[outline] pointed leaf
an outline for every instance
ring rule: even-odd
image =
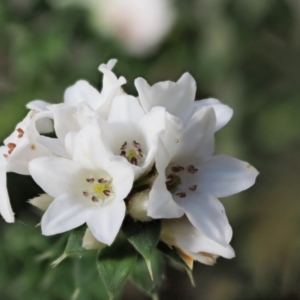
[[[151,265],[152,267],[154,280],[152,281],[149,275],[148,269],[145,260],[141,258],[139,259],[134,267],[130,276],[131,281],[141,290],[146,294],[151,297],[157,295],[158,289],[160,285],[163,278],[164,264],[162,256],[159,251],[155,250],[152,254],[150,258]]]
[[[112,245],[103,249],[99,251],[99,254],[97,258],[97,268],[100,276],[110,296],[112,300],[115,294],[125,281],[129,275],[136,261],[137,253],[131,245],[125,240],[116,240]]]
[[[131,218],[127,217],[124,222],[123,227],[123,231],[128,240],[134,247],[146,260],[150,259],[151,253],[156,247],[158,243],[161,229],[161,224],[160,220],[154,220],[149,222],[145,222],[135,221]]]
[[[83,237],[85,233],[86,229],[86,225],[84,225],[72,230],[72,231],[69,237],[65,250],[65,254],[68,255],[77,254],[81,254],[87,251],[87,249],[83,248],[82,245],[83,241]]]

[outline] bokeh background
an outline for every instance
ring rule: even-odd
[[[214,97],[234,108],[234,116],[230,123],[216,135],[217,151],[251,162],[260,172],[256,185],[237,196],[222,199],[234,232],[232,244],[236,251],[236,258],[232,260],[219,259],[214,267],[195,264],[195,289],[191,284],[186,273],[166,265],[166,275],[160,291],[160,299],[221,300],[300,299],[300,64],[300,0],[171,0],[162,7],[143,8],[142,0],[124,0],[122,6],[108,7],[108,0],[69,1],[23,0],[1,0],[0,5],[0,137],[1,141],[12,132],[15,126],[26,114],[26,103],[37,98],[55,103],[62,101],[64,90],[82,77],[101,90],[102,75],[97,71],[98,65],[114,57],[119,60],[114,72],[127,78],[125,90],[136,95],[133,79],[141,75],[151,84],[164,80],[176,80],[187,70],[197,81],[197,98]],[[30,178],[9,174],[9,190],[18,221],[13,226],[0,221],[0,299],[8,300],[31,299],[75,299],[76,288],[82,288],[76,299],[108,299],[97,276],[93,256],[69,258],[53,269],[49,264],[62,253],[67,236],[57,237],[43,237],[36,226],[42,214],[25,202],[40,192]],[[119,299],[148,299],[129,281]],[[140,5],[132,15],[136,1]]]

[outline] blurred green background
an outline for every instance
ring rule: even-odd
[[[260,172],[256,185],[248,191],[233,197],[222,199],[234,232],[232,244],[236,252],[236,258],[232,260],[219,259],[214,268],[196,263],[195,270],[196,288],[191,287],[187,274],[168,266],[160,295],[161,299],[190,299],[213,300],[300,299],[300,91],[300,0],[179,0],[172,2],[178,14],[174,25],[169,33],[153,52],[146,55],[134,55],[126,50],[119,41],[106,35],[102,35],[92,23],[91,15],[87,9],[77,6],[58,7],[46,0],[1,0],[0,5],[0,136],[2,140],[12,132],[15,126],[26,114],[26,103],[35,99],[41,99],[51,102],[62,102],[64,89],[83,77],[96,87],[101,88],[102,74],[97,71],[98,65],[114,57],[119,60],[114,72],[127,78],[125,90],[136,95],[133,83],[134,78],[141,76],[147,79],[150,84],[163,80],[177,80],[185,70],[190,72],[198,82],[197,98],[214,97],[234,108],[234,116],[230,123],[216,135],[217,151],[251,162]],[[18,221],[13,226],[0,221],[0,299],[8,300],[29,299],[71,299],[78,286],[82,289],[77,299],[106,299],[106,295],[97,277],[93,257],[69,258],[52,270],[49,264],[62,253],[67,236],[57,237],[43,237],[36,226],[42,214],[25,202],[39,192],[31,179],[9,174],[9,189]],[[121,299],[147,299],[129,281],[125,286]]]

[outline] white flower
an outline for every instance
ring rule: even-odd
[[[223,155],[217,155],[213,156],[214,146],[215,114],[212,108],[204,108],[194,114],[181,136],[172,139],[168,134],[161,135],[159,142],[159,149],[156,156],[156,167],[158,172],[158,176],[155,181],[151,190],[148,206],[148,215],[154,218],[175,218],[186,214],[191,223],[208,237],[221,245],[227,245],[231,239],[232,231],[227,219],[223,206],[217,198],[225,197],[237,193],[246,189],[253,185],[258,174],[257,170],[245,162]]]
[[[114,97],[124,93],[121,86],[127,82],[124,77],[117,78],[115,74],[111,72],[117,61],[116,59],[110,59],[107,64],[100,64],[99,69],[103,74],[103,81],[101,93],[86,81],[82,80],[77,81],[74,85],[66,89],[64,96],[64,103],[65,103],[71,106],[78,106],[79,103],[84,102],[90,106],[94,110],[98,112],[99,116],[106,119],[108,115],[112,101]]]
[[[30,111],[24,119],[24,120],[17,124],[14,132],[4,140],[4,146],[0,146],[0,212],[6,222],[14,222],[14,215],[12,211],[6,185],[6,172],[13,172],[24,175],[29,175],[28,166],[29,161],[34,158],[46,155],[52,155],[52,153],[38,142],[37,141],[38,136],[40,135],[36,127],[39,120],[40,129],[44,131],[49,131],[49,122],[42,119],[46,114]]]
[[[127,95],[123,95],[115,98],[112,104],[110,112],[107,121],[100,120],[100,125],[102,136],[104,142],[114,155],[117,158],[123,157],[134,170],[136,179],[149,171],[154,163],[154,159],[157,149],[157,138],[160,131],[172,126],[172,117],[168,115],[163,107],[154,107],[149,113],[145,114],[138,101],[137,98]]]
[[[175,19],[175,9],[172,0],[97,0],[53,0],[57,5],[74,4],[80,5],[90,11],[92,24],[97,31],[104,35],[113,37],[121,42],[129,52],[138,55],[146,55],[154,51],[159,44],[165,37],[171,29]]]
[[[216,130],[218,130],[224,126],[231,119],[233,112],[231,108],[219,102],[218,100],[211,98],[195,102],[196,87],[196,83],[193,77],[188,73],[184,73],[177,82],[166,81],[157,83],[150,87],[144,78],[137,78],[135,81],[135,85],[139,94],[139,98],[141,105],[145,112],[147,112],[156,106],[164,106],[168,112],[181,119],[183,123],[187,123],[193,114],[203,107],[212,107],[215,111],[217,119],[216,126]]]
[[[215,263],[218,256],[221,256],[229,259],[235,257],[234,251],[229,244],[225,245],[220,244],[205,236],[201,230],[195,228],[189,221],[186,217],[182,217],[182,218],[166,220],[162,220],[162,227],[160,239],[164,242],[170,246],[174,246],[178,253],[189,266],[192,270],[194,260],[198,261],[205,264],[211,265]]]
[[[66,145],[66,149],[73,160],[59,157],[45,157],[32,160],[29,166],[32,177],[43,189],[47,194],[55,198],[43,216],[41,224],[43,235],[51,235],[61,233],[72,229],[86,223],[93,234],[99,241],[109,245],[112,243],[119,230],[125,215],[125,206],[124,199],[130,191],[133,183],[133,172],[127,165],[115,161],[111,161],[101,140],[99,130],[95,127],[89,125],[76,134],[70,132],[71,138],[65,140],[74,140]]]

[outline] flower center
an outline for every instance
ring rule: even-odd
[[[82,191],[83,196],[91,199],[93,203],[98,203],[98,202],[107,200],[111,195],[113,192],[111,182],[112,181],[107,178],[97,178],[93,176],[89,176],[86,180],[85,188]]]
[[[144,154],[140,143],[134,140],[133,140],[131,144],[131,145],[126,141],[123,143],[120,149],[120,156],[122,156],[126,158],[131,164],[138,166],[142,166],[144,162]]]
[[[194,175],[198,172],[198,168],[193,165],[183,166],[178,165],[168,166],[166,173],[167,174],[166,179],[166,184],[169,191],[174,195],[175,195],[180,198],[185,198],[189,192],[193,192],[197,191],[198,185],[194,182],[195,180]]]

